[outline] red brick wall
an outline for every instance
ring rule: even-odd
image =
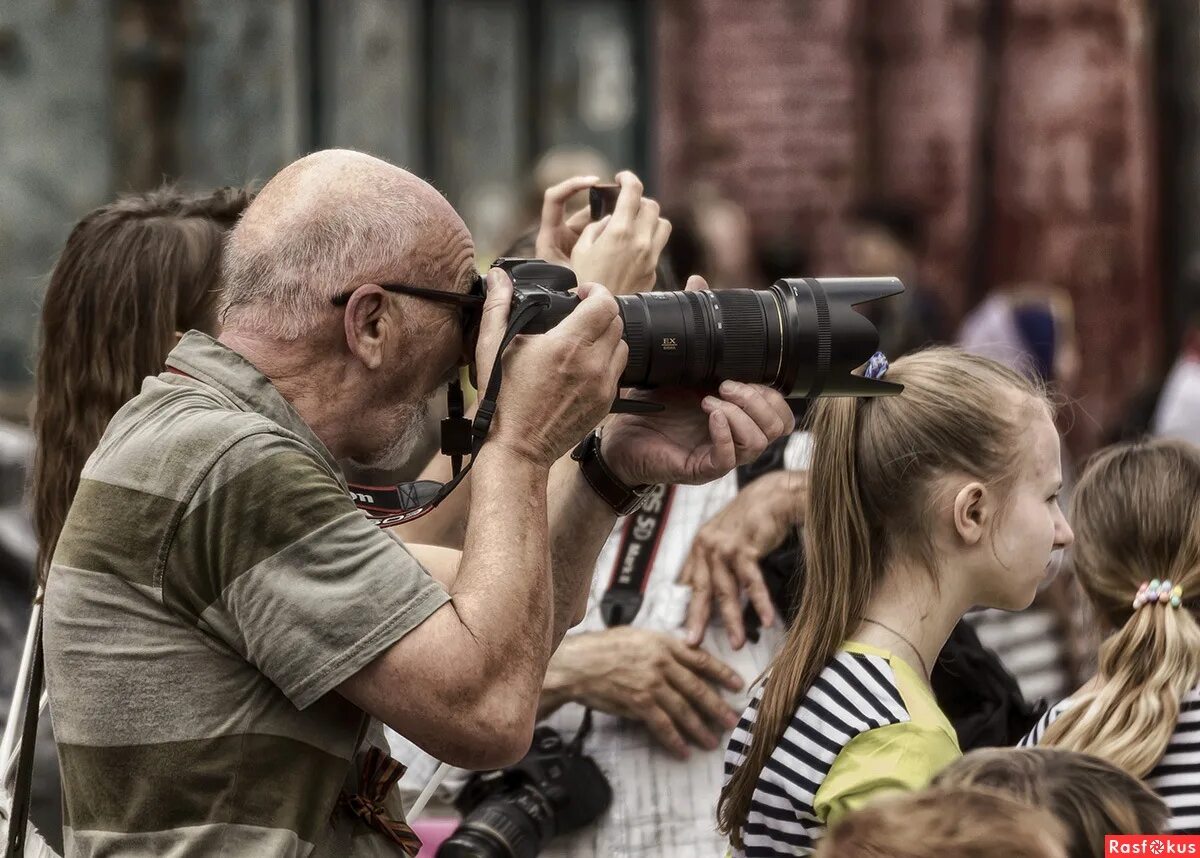
[[[811,238],[812,250],[823,253],[839,246],[841,215],[853,197],[856,141],[856,70],[853,54],[854,0],[661,0],[656,54],[658,99],[656,107],[661,193],[667,200],[682,193],[693,179],[711,181],[750,210],[758,234],[767,237],[797,233]]]
[[[693,180],[710,180],[748,209],[760,237],[797,234],[813,251],[815,273],[835,273],[841,262],[842,216],[855,197],[875,193],[913,198],[929,213],[925,279],[939,290],[956,318],[970,307],[967,281],[975,249],[970,246],[971,179],[978,163],[982,0],[659,0],[657,49],[657,113],[661,194],[668,199],[681,195]],[[1155,263],[1156,208],[1147,60],[1142,21],[1144,0],[1009,0],[1001,44],[998,106],[993,120],[996,160],[990,199],[995,220],[988,236],[989,284],[1034,278],[1065,285],[1075,297],[1085,369],[1072,441],[1077,450],[1092,446],[1132,389],[1156,367],[1161,329],[1159,288]]]

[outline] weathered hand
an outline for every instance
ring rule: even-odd
[[[504,374],[496,413],[487,443],[503,446],[547,469],[604,418],[616,394],[618,381],[627,359],[628,347],[621,338],[622,324],[614,297],[600,285],[583,284],[577,292],[581,300],[566,319],[545,334],[516,337],[503,354]],[[488,296],[483,312],[477,349],[479,387],[485,390],[507,323],[512,294],[511,280],[495,267],[488,274]]]
[[[775,622],[775,611],[759,565],[761,558],[781,544],[791,529],[801,522],[808,485],[807,472],[778,471],[764,475],[747,486],[719,513],[699,530],[678,580],[693,589],[687,617],[688,642],[695,646],[701,642],[712,612],[714,597],[731,644],[736,650],[745,643],[745,633],[742,615],[741,593],[746,592],[765,628]]]
[[[710,750],[717,749],[721,734],[736,725],[738,715],[713,688],[714,683],[735,691],[742,689],[743,680],[732,668],[701,649],[692,649],[670,635],[625,626],[594,632],[567,636],[550,662],[546,685],[556,685],[571,700],[598,710],[642,722],[662,745],[681,758],[688,757],[688,742]]]
[[[631,396],[664,404],[664,410],[649,414],[617,414],[604,426],[601,453],[608,467],[628,485],[661,483],[701,484],[718,478],[739,465],[754,461],[771,441],[793,431],[795,418],[782,395],[767,386],[728,381],[721,383],[718,396],[704,395],[691,391],[662,389],[651,393],[634,392]],[[690,277],[686,288],[693,292],[707,287],[702,277]]]

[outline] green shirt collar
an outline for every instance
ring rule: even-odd
[[[243,356],[205,333],[193,330],[185,334],[167,357],[165,366],[216,389],[242,410],[262,415],[298,437],[320,454],[340,482],[345,482],[339,465],[328,449],[267,377]]]

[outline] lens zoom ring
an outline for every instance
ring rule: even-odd
[[[646,329],[645,318],[642,307],[630,307],[623,314],[624,329],[623,338],[628,346],[628,358],[625,371],[621,377],[635,383],[644,382],[648,372],[650,345]]]
[[[721,308],[723,335],[723,352],[717,373],[720,378],[759,383],[766,379],[766,332],[767,316],[757,293],[738,290],[718,294],[717,299]]]
[[[687,350],[687,382],[704,383],[709,372],[711,342],[706,330],[704,312],[701,303],[705,299],[694,293],[683,293],[689,300],[692,324],[686,343]]]

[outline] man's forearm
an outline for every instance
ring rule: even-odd
[[[554,597],[553,645],[557,646],[568,628],[578,621],[585,607],[597,557],[616,520],[616,514],[587,483],[577,462],[569,457],[563,457],[552,467],[549,484],[549,525]]]
[[[476,477],[462,557],[450,593],[461,622],[508,679],[533,696],[538,693],[552,649],[559,639],[553,635],[554,622],[547,510],[547,471],[500,447],[485,445],[472,472]]]

